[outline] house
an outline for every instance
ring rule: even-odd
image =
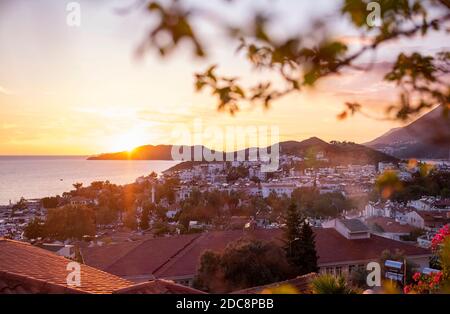
[[[129,293],[142,294],[160,293],[187,294],[201,294],[201,291],[181,286],[165,280],[158,280],[138,285],[132,282],[79,263],[80,269],[80,286],[68,285],[67,278],[72,270],[67,266],[72,261],[40,248],[27,243],[3,239],[0,239],[0,294],[125,294]]]
[[[413,211],[406,214],[406,219],[408,224],[421,229],[425,229],[431,231],[439,229],[446,225],[450,223],[450,212],[432,211]]]
[[[89,204],[90,204],[90,200],[84,197],[79,196],[75,196],[70,199],[70,205],[75,206],[85,206]]]
[[[350,240],[361,239],[366,239],[370,238],[370,231],[368,227],[364,223],[358,219],[335,219],[333,222],[334,225],[333,228],[346,238]]]
[[[140,282],[157,279],[173,280],[177,283],[192,286],[199,264],[200,257],[206,250],[221,251],[230,243],[241,238],[256,239],[266,241],[274,241],[282,245],[283,230],[279,229],[257,229],[255,230],[237,230],[210,232],[196,235],[183,235],[172,237],[142,240],[138,242],[83,249],[82,254],[85,263],[134,282]],[[318,264],[321,272],[329,272],[337,274],[349,272],[359,267],[365,267],[368,262],[378,261],[384,250],[394,251],[398,250],[403,251],[408,258],[421,267],[428,267],[428,260],[431,255],[430,251],[416,246],[370,234],[367,228],[363,228],[358,222],[335,222],[340,227],[314,229],[316,236],[316,249],[319,257]]]
[[[388,162],[379,162],[378,165],[378,169],[379,173],[384,173],[384,172],[393,170],[397,170],[397,166],[392,163]]]
[[[425,212],[419,212],[419,214],[423,220],[425,229],[432,231],[436,231],[440,229],[446,225],[450,223],[450,212],[434,211],[429,211]]]
[[[270,194],[274,193],[278,196],[284,196],[291,197],[291,196],[293,192],[298,187],[294,184],[290,183],[279,183],[275,182],[273,183],[262,183],[261,188],[262,196],[265,198],[269,197]]]
[[[407,236],[417,229],[417,228],[406,224],[402,224],[398,222],[394,219],[386,217],[373,217],[365,220],[366,223],[371,227],[371,232],[380,236],[399,241],[402,237]]]
[[[76,254],[75,249],[73,245],[69,245],[53,243],[45,243],[41,244],[35,245],[46,250],[56,253],[57,255],[65,257],[70,259],[74,259]]]
[[[416,211],[411,211],[405,215],[406,221],[409,225],[413,226],[420,229],[424,229],[425,227],[425,222],[421,215]]]
[[[432,208],[434,202],[434,198],[425,198],[427,197],[416,200],[411,201],[409,205],[415,209],[421,211],[430,211]]]
[[[433,205],[432,205],[435,210],[448,211],[450,211],[450,199],[442,199],[433,203]]]
[[[183,186],[176,190],[175,195],[176,193],[176,201],[178,202],[183,201],[187,199],[191,196],[192,192],[192,188],[187,187]]]

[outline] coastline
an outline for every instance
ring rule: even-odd
[[[59,195],[72,189],[72,184],[80,182],[88,186],[91,182],[98,181],[109,181],[114,184],[121,185],[133,183],[139,176],[148,175],[153,171],[161,173],[179,163],[178,162],[168,161],[138,161],[132,160],[122,161],[98,161],[92,163],[84,158],[87,156],[40,156],[34,157],[30,156],[8,157],[0,156],[0,206],[4,205],[9,206],[9,200],[13,203],[17,202],[22,196],[26,199],[40,199],[45,197]]]

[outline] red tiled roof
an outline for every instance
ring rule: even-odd
[[[66,268],[70,260],[43,249],[21,242],[0,239],[0,279],[5,291],[13,287],[22,287],[21,289],[26,291],[29,286],[29,293],[35,292],[37,288],[44,284],[45,288],[41,291],[47,291],[56,293],[69,292],[90,293],[111,293],[116,290],[130,286],[133,283],[113,275],[85,265],[81,265],[81,287],[71,287],[67,285],[66,278],[70,272]]]
[[[441,222],[450,221],[449,213],[448,212],[434,211],[417,211],[418,214],[423,218],[426,223]]]
[[[236,231],[227,231],[206,233],[192,238],[186,242],[184,237],[153,239],[150,244],[142,244],[134,247],[130,254],[123,255],[118,262],[107,267],[107,271],[120,276],[121,274],[152,275],[158,278],[173,278],[191,276],[196,273],[199,263],[199,259],[205,250],[221,251],[231,242],[243,237],[251,238],[268,241],[274,240],[278,242],[282,240],[282,230],[258,230],[247,232],[235,230]],[[334,229],[316,229],[316,246],[319,257],[319,265],[357,261],[365,261],[378,259],[384,250],[402,250],[407,256],[430,255],[429,251],[415,246],[373,235],[370,239],[348,240]],[[168,245],[175,245],[176,249],[171,250],[164,247]],[[108,254],[109,247],[104,247],[103,254]],[[161,265],[156,267],[156,260]],[[116,250],[113,246],[110,250]]]
[[[416,228],[412,226],[407,225],[403,225],[394,220],[395,219],[384,217],[374,217],[367,219],[366,223],[367,222],[370,225],[374,225],[376,224],[381,227],[384,231],[384,232],[393,233],[409,233],[415,230]]]
[[[176,255],[200,235],[185,235],[175,237],[150,239],[142,241],[124,243],[100,247],[90,248],[82,250],[84,262],[89,265],[119,276],[125,277],[132,276],[136,276],[144,274],[151,274],[167,262],[167,260]]]
[[[116,291],[112,294],[206,294],[205,292],[188,287],[182,285],[176,284],[171,281],[158,279],[150,282],[141,283],[136,285]]]
[[[66,269],[67,264],[72,261],[48,251],[26,243],[0,239],[0,294],[82,294],[86,293],[103,294],[199,294],[203,292],[176,284],[170,281],[162,280],[157,280],[136,285],[129,281],[116,276],[85,265],[81,264],[81,287],[72,287],[67,285],[66,278],[69,273]]]
[[[379,236],[373,235],[368,239],[349,240],[344,237],[335,230],[333,229],[318,229],[316,232],[316,240],[317,250],[319,257],[319,264],[324,264],[337,263],[351,261],[362,261],[375,260],[379,259],[383,251],[388,250],[392,251],[400,250],[407,256],[412,256],[429,255],[430,251],[416,246],[385,238]]]

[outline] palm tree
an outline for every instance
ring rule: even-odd
[[[83,184],[84,183],[74,183],[73,186],[76,190],[77,191],[82,188]]]
[[[315,294],[355,294],[358,292],[350,286],[347,282],[345,278],[341,276],[335,276],[328,274],[325,274],[315,277],[311,283],[312,292]]]

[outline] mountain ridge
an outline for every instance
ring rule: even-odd
[[[398,161],[396,158],[361,145],[353,143],[328,143],[316,137],[312,137],[303,141],[288,141],[279,143],[280,152],[284,154],[303,156],[311,153],[315,154],[323,152],[331,164],[376,164],[381,161],[394,162]],[[146,145],[137,148],[130,152],[107,153],[89,157],[88,160],[163,160],[172,161],[172,145]],[[240,153],[244,153],[247,160],[251,149],[247,149],[228,153],[236,156]],[[195,147],[199,147],[203,150],[211,151],[209,148],[202,146],[189,146],[191,152],[191,156],[194,156],[194,151]],[[225,161],[227,153],[222,152],[213,152],[218,156],[222,156]]]
[[[450,159],[450,116],[445,114],[444,106],[439,106],[406,126],[393,129],[373,140],[364,144],[369,147],[392,155],[398,158],[438,159]]]

